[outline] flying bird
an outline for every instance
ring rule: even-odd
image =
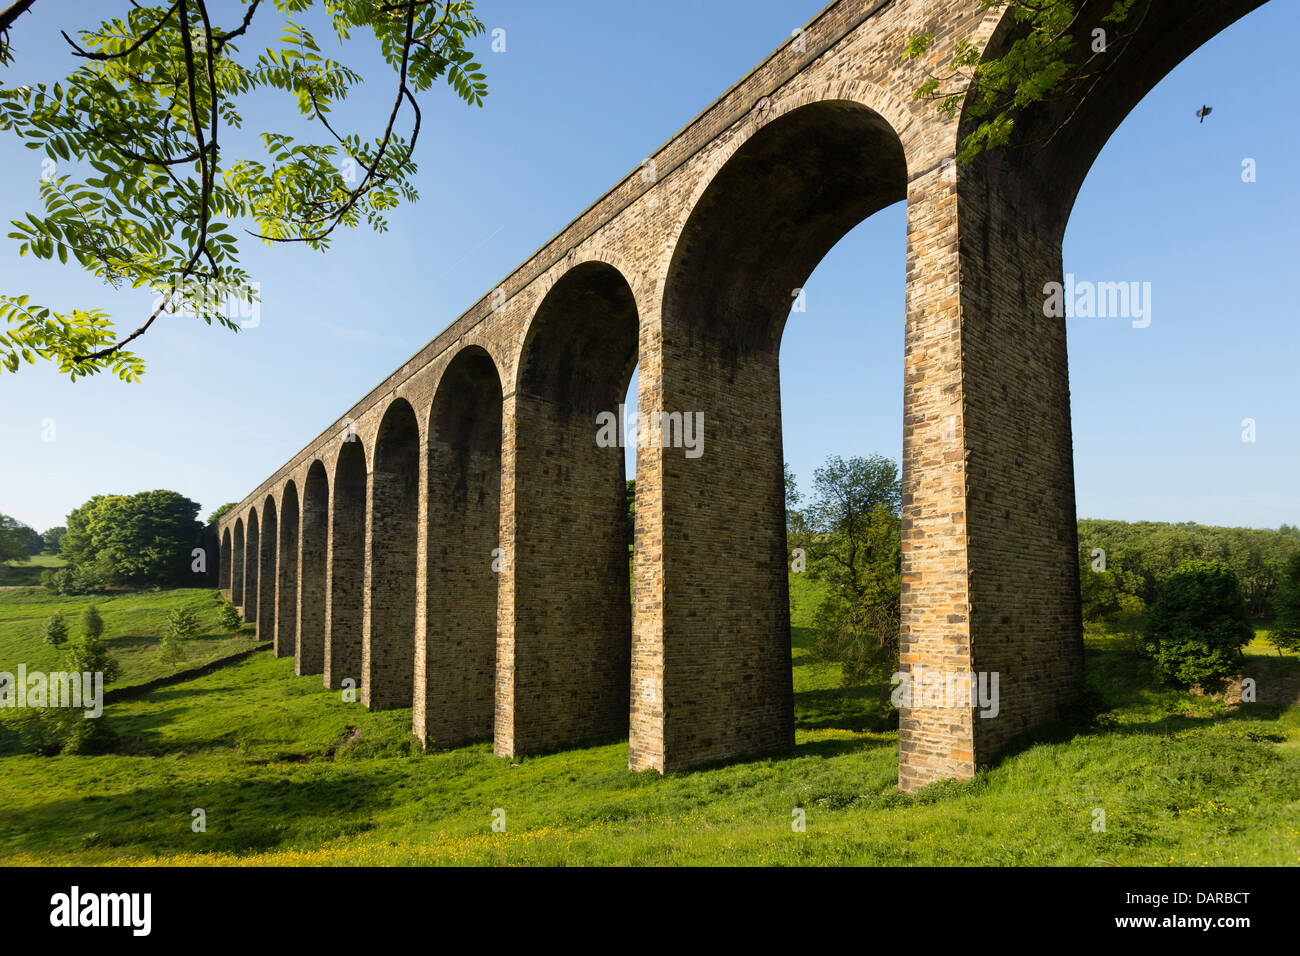
[[[1204,123],[1204,118],[1212,113],[1212,108],[1207,105],[1203,105],[1196,113],[1199,118],[1200,123]]]

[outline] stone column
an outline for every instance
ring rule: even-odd
[[[282,495],[279,520],[276,573],[276,612],[273,653],[278,658],[296,656],[297,626],[300,515],[296,488],[291,481]]]
[[[328,482],[318,462],[309,473],[304,486],[301,518],[298,579],[297,634],[295,644],[295,673],[301,675],[322,673],[324,664],[325,611],[327,604],[326,569],[328,552],[329,500]]]
[[[262,515],[258,553],[258,580],[257,589],[258,599],[257,640],[262,641],[273,641],[275,633],[276,609],[276,573],[278,529],[277,512],[273,500],[268,499]]]
[[[361,700],[368,708],[378,710],[412,706],[414,678],[416,548],[418,535],[415,518],[416,502],[409,486],[410,476],[376,470],[371,473],[366,518]]]
[[[367,483],[365,456],[358,439],[343,444],[330,493],[327,563],[327,595],[323,665],[323,684],[332,689],[342,688],[344,680],[354,680],[353,689],[360,690],[362,643]]]

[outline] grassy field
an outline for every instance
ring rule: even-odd
[[[815,587],[797,578],[792,589],[798,746],[791,753],[668,777],[628,772],[625,740],[515,761],[494,758],[487,743],[424,755],[410,733],[411,710],[371,713],[322,688],[319,677],[294,677],[291,662],[260,654],[206,676],[108,706],[106,718],[121,739],[117,754],[95,757],[0,756],[0,858],[9,863],[274,864],[698,864],[1177,865],[1300,864],[1300,708],[1270,699],[1268,691],[1300,675],[1296,658],[1251,657],[1263,702],[1233,710],[1216,701],[1152,686],[1147,668],[1117,637],[1090,636],[1087,649],[1088,683],[1110,709],[1087,730],[1059,728],[1041,735],[970,781],[936,785],[910,797],[896,791],[897,739],[872,688],[842,689],[836,668],[811,661],[805,625],[816,598]],[[191,830],[194,809],[206,813],[206,833]],[[791,828],[796,808],[806,814],[806,833]],[[1106,831],[1093,830],[1096,808],[1106,811]],[[491,829],[496,810],[504,811],[505,832]]]
[[[28,561],[20,562],[9,561],[0,566],[0,588],[40,585],[40,574],[46,570],[63,567],[67,564],[63,559],[54,555],[42,554],[31,557]]]
[[[66,650],[45,644],[42,633],[47,618],[60,611],[68,623],[70,639],[80,635],[80,617],[85,607],[94,603],[101,612],[110,649],[122,666],[122,675],[112,687],[138,684],[172,673],[174,668],[160,659],[159,644],[166,630],[168,614],[173,608],[188,607],[195,612],[201,627],[199,635],[182,641],[185,656],[180,666],[188,669],[254,646],[254,628],[250,625],[235,635],[221,630],[216,623],[219,607],[214,589],[179,589],[160,591],[113,592],[94,596],[60,597],[40,588],[0,588],[0,671],[14,672],[21,661],[30,670],[57,671]]]

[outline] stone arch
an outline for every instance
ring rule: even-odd
[[[298,491],[295,483],[291,478],[285,485],[280,496],[276,574],[276,615],[273,653],[277,657],[295,657],[298,620],[298,594],[300,511]]]
[[[366,451],[360,438],[354,435],[340,441],[331,487],[328,522],[327,595],[323,665],[323,684],[333,689],[342,688],[346,679],[352,681],[351,689],[356,690],[361,686],[365,581],[365,550],[367,487],[368,483]]]
[[[414,731],[429,747],[447,747],[491,737],[493,728],[498,599],[503,388],[497,364],[483,347],[470,344],[456,353],[441,374],[429,412],[427,458],[427,557],[424,587],[426,606],[424,634],[416,649]]]
[[[631,767],[667,771],[720,759],[792,747],[794,732],[778,350],[784,325],[802,285],[822,258],[847,232],[875,212],[908,197],[908,156],[898,132],[879,112],[851,99],[814,99],[782,110],[738,143],[699,192],[675,243],[664,281],[661,311],[663,346],[661,382],[642,381],[640,403],[696,422],[695,448],[688,429],[680,429],[680,442],[661,440],[648,470],[638,460],[637,533],[663,540],[658,563],[643,579],[638,555],[637,595],[655,586],[674,598],[639,609],[632,671],[638,683],[632,706]]]
[[[260,528],[258,511],[256,507],[249,508],[244,567],[244,620],[250,623],[257,623],[260,593],[259,587],[260,549]]]
[[[382,710],[413,705],[417,596],[417,564],[419,551],[420,425],[409,401],[395,397],[386,408],[377,430],[367,506],[366,557],[366,598],[363,633],[362,666],[362,702],[370,708]]]
[[[322,673],[324,665],[325,610],[327,594],[328,527],[330,490],[326,469],[320,459],[314,459],[309,467],[303,485],[299,547],[297,625],[295,644],[295,673],[300,675]]]
[[[921,169],[944,157],[933,154],[941,144],[930,144],[924,134],[932,125],[932,120],[919,120],[916,106],[909,106],[887,89],[864,78],[829,82],[798,91],[782,92],[768,98],[761,109],[757,108],[721,141],[706,165],[692,174],[694,184],[673,225],[671,248],[675,252],[687,223],[696,211],[703,196],[713,185],[719,173],[750,140],[770,127],[781,125],[786,117],[807,107],[823,104],[852,104],[865,108],[880,119],[895,135],[902,146],[908,170]]]
[[[245,545],[245,533],[242,515],[234,521],[233,534],[231,576],[231,603],[242,609],[244,603]]]
[[[519,357],[512,394],[507,397],[502,504],[502,553],[495,732],[495,752],[510,755],[548,750],[585,740],[622,735],[627,730],[630,651],[630,603],[625,505],[625,469],[622,442],[599,444],[599,415],[617,416],[638,357],[639,321],[635,294],[621,272],[606,262],[587,259],[564,272],[547,290],[530,322]]]
[[[1063,280],[1061,242],[1078,190],[1105,142],[1134,106],[1185,57],[1264,0],[1192,0],[1182,3],[1156,1],[1134,9],[1145,21],[1109,67],[1084,95],[1033,105],[1018,117],[1009,143],[955,169],[960,353],[961,444],[966,559],[968,600],[957,611],[967,619],[969,671],[999,674],[1002,702],[996,719],[975,720],[964,729],[965,743],[954,745],[951,714],[903,707],[899,747],[918,756],[900,767],[900,783],[906,790],[944,776],[968,776],[999,753],[1019,734],[1057,719],[1082,686],[1083,658],[1070,393],[1065,319],[1044,312],[1045,285]],[[909,636],[923,612],[905,605],[902,671],[942,670],[941,655]],[[1006,10],[984,19],[986,58],[1003,54],[1025,28]],[[1081,9],[1076,47],[1084,51],[1104,9]],[[950,145],[955,151],[977,122],[967,103]]]
[[[967,185],[974,186],[979,178],[987,180],[986,191],[1012,191],[1032,214],[1037,228],[1060,242],[1080,187],[1107,141],[1131,111],[1159,82],[1205,43],[1268,0],[1182,0],[1176,3],[1158,1],[1139,5],[1133,14],[1137,28],[1129,41],[1115,41],[1114,62],[1081,99],[1058,98],[1032,106],[1017,117],[1010,143],[981,157],[977,165],[978,176],[967,177]],[[988,14],[980,32],[986,35],[985,59],[1002,55],[1026,30],[1010,9]],[[1101,20],[1107,9],[1081,10],[1076,30],[1076,49],[1088,51],[1093,29],[1105,28],[1114,36],[1117,28]],[[962,110],[955,149],[976,124],[968,96]],[[958,194],[963,202],[971,194],[968,188]]]
[[[230,527],[226,527],[221,531],[219,558],[219,582],[218,587],[229,594],[232,586],[232,544]]]
[[[268,494],[263,505],[258,554],[258,623],[257,636],[260,641],[274,641],[277,612],[276,596],[279,529],[277,504],[273,494]]]

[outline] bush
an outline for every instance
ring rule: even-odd
[[[103,619],[95,605],[87,605],[82,614],[81,623],[83,635],[93,638],[98,638],[102,636],[104,628]]]
[[[40,577],[41,584],[48,590],[61,596],[79,596],[104,590],[104,581],[98,570],[68,567],[43,571]]]
[[[57,648],[68,641],[68,627],[61,613],[57,613],[47,620],[44,630],[44,640],[48,644]]]
[[[1158,676],[1166,682],[1184,685],[1204,684],[1222,680],[1232,674],[1241,658],[1241,649],[1253,638],[1245,598],[1236,574],[1223,563],[1194,561],[1183,565],[1165,582],[1147,616],[1147,650],[1154,659]]]
[[[218,625],[221,630],[236,633],[243,629],[244,622],[238,609],[231,602],[224,602],[218,614]]]
[[[120,663],[109,654],[107,640],[102,637],[93,637],[84,634],[81,639],[73,642],[65,659],[65,670],[76,672],[103,673],[105,685],[113,682],[120,674]]]
[[[199,623],[193,611],[187,608],[176,608],[169,613],[167,635],[179,639],[191,637],[199,632]]]
[[[50,707],[29,707],[20,709],[4,721],[5,728],[14,739],[7,743],[6,749],[46,756],[59,754],[80,755],[103,753],[111,749],[118,739],[102,716],[98,718],[87,718],[82,710]]]

